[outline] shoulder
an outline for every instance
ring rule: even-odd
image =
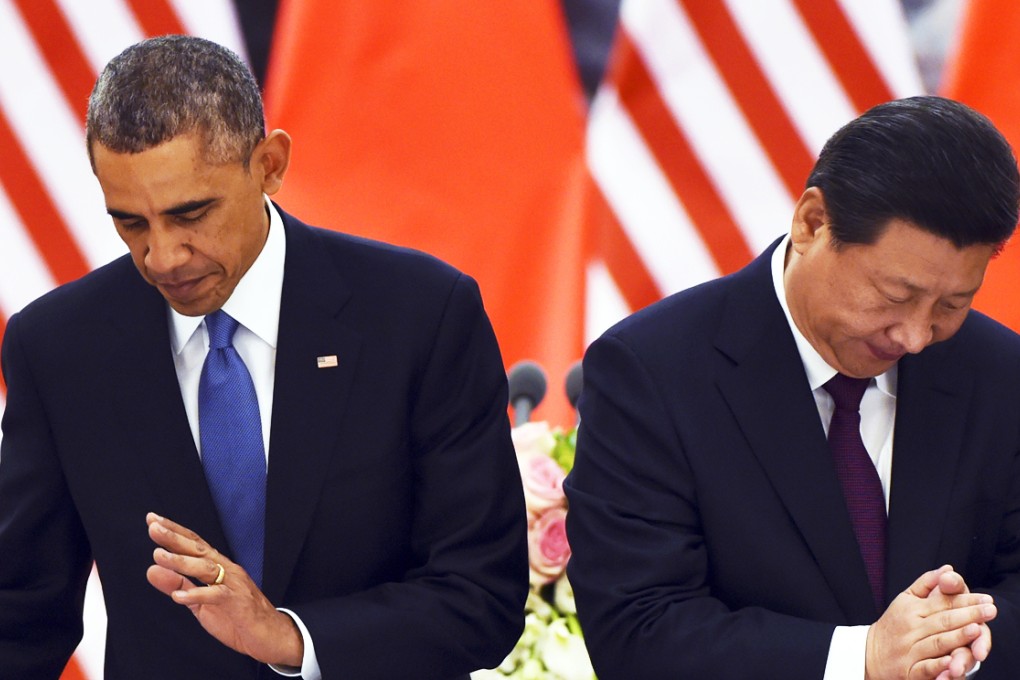
[[[138,300],[151,300],[159,297],[157,292],[142,279],[128,255],[124,255],[74,281],[62,285],[43,295],[27,305],[15,315],[23,328],[41,327],[48,332],[64,332],[59,329],[71,328],[75,323],[84,322],[104,315],[106,311],[113,311]]]
[[[348,319],[358,319],[358,323],[382,333],[408,334],[412,330],[427,333],[452,315],[462,314],[478,320],[485,316],[481,294],[475,281],[452,266],[431,255],[416,250],[331,230],[308,226],[288,216],[284,219],[287,236],[287,250],[284,280],[284,302],[311,294],[323,299],[333,299],[344,308]]]
[[[321,227],[307,225],[286,213],[282,213],[287,234],[288,261],[297,264],[323,254],[344,278],[374,286],[377,290],[417,288],[421,286],[449,286],[464,275],[454,267],[431,255],[420,251]]]
[[[962,365],[980,374],[1000,374],[1007,373],[1012,378],[1020,378],[1020,336],[1014,331],[995,320],[975,310],[971,310],[959,331],[949,340],[930,347],[921,354],[930,360],[949,362],[956,365]]]
[[[698,347],[710,347],[723,327],[735,319],[749,329],[759,324],[761,320],[781,314],[767,270],[759,259],[735,273],[712,280],[671,295],[631,315],[612,327],[602,337],[615,339],[629,346],[637,353],[669,353],[675,355],[679,351],[696,351]],[[776,308],[770,311],[769,304]]]

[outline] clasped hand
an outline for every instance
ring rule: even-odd
[[[986,659],[991,649],[991,633],[987,623],[996,617],[997,611],[990,595],[970,592],[962,576],[947,565],[922,575],[905,591],[897,596],[868,632],[866,659],[866,680],[946,680],[962,678],[979,662]]]
[[[303,644],[300,633],[290,616],[275,609],[243,569],[207,543],[194,532],[168,519],[149,512],[146,518],[150,538],[159,546],[154,551],[154,564],[147,569],[147,579],[156,589],[172,598],[174,602],[188,607],[206,631],[228,647],[262,662],[283,666],[301,667]],[[224,573],[219,579],[221,565]]]

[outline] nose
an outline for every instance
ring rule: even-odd
[[[888,335],[891,340],[909,353],[915,354],[921,351],[931,343],[934,336],[934,326],[930,312],[919,304],[903,319],[889,328]]]
[[[181,231],[162,225],[156,224],[149,227],[145,262],[146,270],[155,278],[166,277],[188,260],[190,253]]]

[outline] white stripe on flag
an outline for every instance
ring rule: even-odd
[[[55,281],[32,240],[29,236],[2,186],[0,186],[0,267],[0,312],[8,318],[36,298],[54,287]]]
[[[756,253],[767,247],[788,224],[792,203],[779,177],[740,110],[711,59],[706,53],[689,19],[674,0],[624,0],[621,9],[621,20],[657,84],[665,102],[684,131],[712,183],[734,217],[752,251]]]
[[[629,307],[607,267],[602,260],[593,260],[586,266],[585,296],[585,321],[584,338],[586,345],[596,339],[611,326],[630,313]]]
[[[108,61],[128,46],[145,38],[141,27],[128,6],[121,0],[92,0],[86,3],[79,0],[56,0],[68,21],[94,71],[97,75]]]
[[[171,0],[171,4],[187,32],[216,42],[230,49],[247,60],[247,56],[241,31],[234,4],[228,0],[215,2],[207,0]]]
[[[587,158],[592,175],[660,290],[673,292],[718,276],[719,272],[698,231],[668,183],[627,113],[621,106],[616,91],[611,86],[603,85],[590,107],[586,148]]]
[[[796,10],[785,0],[774,2],[763,2],[759,0],[725,0],[744,38],[809,150],[816,155],[832,133],[856,115],[854,107]]]
[[[895,97],[905,97],[924,93],[924,88],[917,65],[911,42],[904,39],[908,34],[908,26],[900,3],[886,0],[838,0],[858,36]]]
[[[0,68],[0,108],[6,113],[14,133],[20,140],[36,168],[40,179],[59,210],[88,262],[93,266],[102,264],[125,251],[124,246],[117,238],[108,217],[98,184],[93,176],[86,156],[83,125],[69,107],[19,14],[8,0],[0,0],[0,64],[17,64],[17,68]]]

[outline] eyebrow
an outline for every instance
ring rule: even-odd
[[[176,216],[186,214],[203,208],[219,200],[218,198],[206,198],[186,202],[175,205],[161,212],[164,215]],[[111,208],[107,208],[107,213],[115,219],[122,220],[126,220],[142,218],[143,216]]]
[[[904,287],[912,293],[925,293],[928,291],[925,288],[918,286],[904,279],[897,277],[888,280],[895,285],[900,285]],[[978,291],[981,285],[971,290],[951,293],[946,297],[973,297]]]

